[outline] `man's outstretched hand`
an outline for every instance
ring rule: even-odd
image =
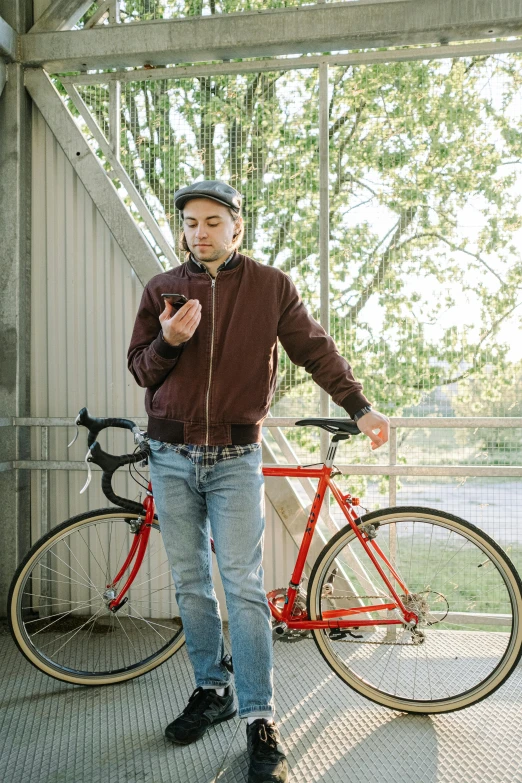
[[[387,442],[389,438],[389,419],[384,415],[374,410],[372,410],[358,419],[357,424],[360,431],[371,439],[371,449],[375,450]]]

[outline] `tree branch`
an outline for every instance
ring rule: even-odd
[[[378,267],[371,280],[363,289],[357,302],[351,306],[346,317],[350,319],[355,319],[370,297],[373,293],[377,284],[383,279],[387,272],[391,261],[394,255],[398,249],[399,241],[414,220],[416,214],[417,208],[409,208],[402,211],[394,228],[392,238],[386,250],[382,253]],[[384,240],[381,240],[377,248],[381,245]]]
[[[422,232],[414,235],[403,242],[401,246],[416,239],[426,237],[435,237],[449,246],[453,250],[464,253],[474,258],[486,267],[486,269],[498,279],[502,286],[506,285],[498,273],[494,271],[484,259],[478,254],[474,253],[459,246],[447,239],[442,235],[436,232]]]
[[[471,375],[471,374],[479,369],[477,365],[477,356],[483,344],[497,329],[500,324],[519,307],[522,305],[522,300],[511,308],[498,319],[494,323],[491,327],[481,339],[477,345],[472,358],[472,366],[459,375],[454,377],[437,383],[437,386],[443,386],[455,383]],[[421,389],[424,387],[420,385],[416,385],[412,388]]]

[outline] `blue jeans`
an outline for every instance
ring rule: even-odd
[[[264,484],[261,448],[235,458],[218,462],[212,468],[204,468],[179,454],[166,443],[150,439],[150,475],[159,522],[176,589],[176,595],[197,687],[226,687],[230,681],[230,673],[223,664],[224,648],[221,617],[212,579],[212,556],[210,540],[212,534],[219,569],[226,597],[234,668],[234,676],[240,717],[256,716],[272,717],[274,712],[271,616],[263,584],[262,555],[265,523],[264,514]]]

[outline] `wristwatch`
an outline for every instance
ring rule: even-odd
[[[372,409],[371,405],[367,405],[362,408],[354,414],[352,416],[353,421],[356,422],[363,416],[371,411]]]

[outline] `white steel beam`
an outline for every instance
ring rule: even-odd
[[[93,200],[142,284],[145,285],[152,276],[164,271],[158,259],[119,197],[117,191],[89,146],[47,75],[40,69],[27,69],[25,75],[25,85],[32,99],[39,109]]]
[[[81,18],[93,3],[93,0],[54,0],[43,13],[28,34],[47,32],[61,31],[71,29]]]
[[[432,429],[461,428],[469,429],[482,428],[492,428],[511,429],[522,428],[522,417],[404,417],[390,417],[390,428]],[[46,417],[36,417],[20,418],[2,417],[0,421],[0,427],[9,426],[74,426],[74,418]],[[275,428],[292,427],[303,418],[287,417],[274,417],[270,416],[263,421],[263,427]],[[133,417],[134,421],[141,427],[146,428],[147,424],[147,418]],[[329,417],[333,421],[347,422],[347,417]],[[522,472],[522,467],[518,469]]]
[[[522,35],[522,6],[520,0],[461,0],[439,0],[433,3],[422,0],[398,0],[394,2],[362,3],[358,2],[308,6],[235,14],[224,14],[118,25],[105,25],[91,30],[62,33],[33,33],[21,37],[23,60],[27,65],[42,66],[51,72],[125,67],[281,55],[340,50],[473,40]]]
[[[14,29],[0,16],[0,57],[4,58],[8,61],[13,61],[17,59],[18,37]]]
[[[320,269],[320,323],[328,334],[330,333],[330,315],[329,254],[330,232],[329,192],[329,63],[322,63],[319,67],[319,193],[319,247]],[[324,389],[320,387],[320,412],[322,417],[328,417],[330,412],[330,397]],[[321,459],[325,461],[329,446],[329,434],[324,430],[320,430],[320,447]],[[325,501],[329,506],[329,497],[327,489]]]
[[[306,56],[290,58],[267,58],[231,63],[226,62],[201,65],[175,66],[149,69],[137,69],[90,74],[79,74],[60,78],[63,84],[85,84],[143,81],[190,78],[201,76],[215,76],[315,68],[325,63],[331,67],[342,66],[439,59],[475,56],[484,56],[522,51],[522,37],[516,40],[479,42],[456,45],[442,45],[364,52],[349,54]]]
[[[0,96],[1,96],[6,83],[7,77],[7,69],[6,65],[4,61],[0,59]]]
[[[66,88],[68,93],[92,134],[113,170],[127,192],[156,243],[165,257],[173,267],[180,265],[180,261],[162,233],[160,228],[150,210],[119,160],[119,155],[105,138],[103,134],[82,98],[74,86],[67,84]],[[114,124],[109,129],[119,127],[119,113],[111,118]],[[119,133],[114,134],[119,138]]]
[[[106,2],[102,2],[98,7],[97,11],[90,17],[88,21],[85,25],[83,29],[87,30],[91,29],[106,18],[110,16],[111,6],[111,0],[106,0]]]

